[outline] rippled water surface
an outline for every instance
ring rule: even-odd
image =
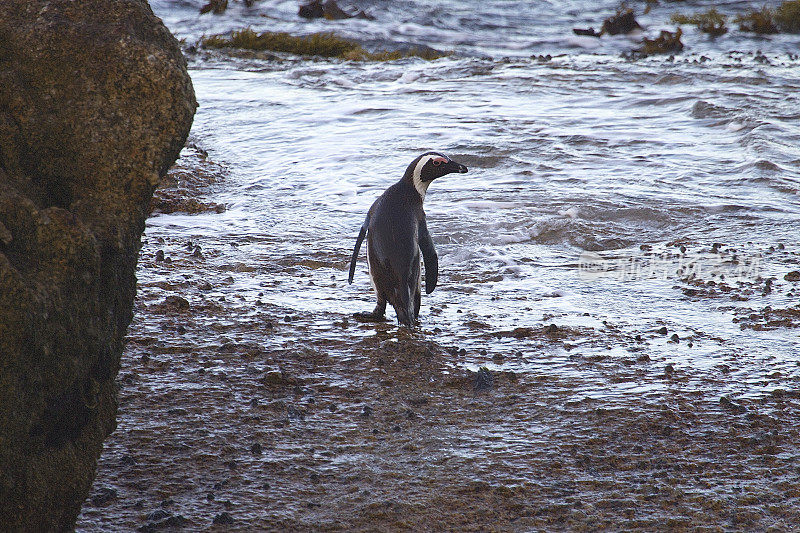
[[[662,2],[643,15],[644,3],[633,4],[644,30],[628,37],[576,37],[571,28],[599,25],[618,8],[615,2],[340,2],[345,9],[366,9],[376,20],[302,21],[295,2],[257,2],[251,9],[233,0],[223,16],[197,14],[202,2],[157,0],[152,7],[184,44],[199,104],[189,144],[205,150],[219,180],[201,190],[225,212],[157,214],[148,220],[140,264],[137,309],[120,375],[120,422],[98,467],[97,501],[85,509],[78,529],[150,527],[169,516],[205,528],[229,510],[242,530],[254,529],[479,527],[517,529],[636,529],[727,524],[731,529],[785,527],[797,521],[797,380],[800,376],[800,285],[789,273],[800,269],[800,126],[798,35],[753,36],[734,30],[715,40],[684,26],[684,54],[629,60],[621,55],[669,25],[669,14],[717,7],[727,14],[743,10],[748,2]],[[471,170],[434,181],[425,200],[428,224],[439,254],[440,272],[437,291],[422,297],[421,329],[410,334],[393,324],[359,324],[350,315],[374,307],[363,248],[353,285],[347,283],[347,265],[366,210],[418,154],[428,150],[442,151]],[[245,27],[301,34],[333,30],[376,50],[423,44],[455,53],[437,61],[352,62],[290,57],[269,60],[196,48],[200,36]],[[479,396],[471,372],[485,365],[496,378],[492,394]],[[198,149],[187,149],[179,165],[199,172]]]
[[[795,305],[794,286],[782,277],[797,266],[796,237],[800,234],[798,61],[786,51],[797,47],[797,36],[752,37],[737,31],[714,41],[687,28],[685,55],[629,61],[620,57],[641,35],[597,39],[572,36],[571,28],[598,24],[616,8],[611,2],[565,12],[548,3],[506,2],[417,3],[359,4],[377,16],[375,21],[304,22],[296,16],[295,2],[259,3],[252,9],[235,3],[224,16],[197,17],[195,4],[156,2],[154,7],[178,36],[192,43],[201,35],[246,26],[303,33],[331,29],[380,49],[419,43],[456,51],[455,56],[431,62],[413,59],[383,63],[356,63],[333,60],[251,61],[195,59],[190,66],[200,105],[193,131],[194,140],[230,168],[230,176],[216,199],[229,207],[223,215],[195,216],[162,215],[151,219],[148,234],[197,236],[239,246],[226,248],[224,260],[241,262],[260,269],[237,279],[245,298],[264,291],[267,300],[307,313],[350,313],[371,308],[372,297],[363,254],[354,285],[347,286],[345,268],[358,228],[369,205],[424,150],[441,150],[471,168],[469,174],[445,177],[433,184],[425,201],[429,224],[440,255],[439,289],[423,299],[423,330],[436,331],[437,339],[493,349],[504,344],[490,333],[546,323],[640,331],[664,327],[692,344],[658,336],[642,341],[652,357],[708,369],[732,357],[750,360],[747,377],[729,384],[743,392],[761,382],[765,366],[796,373],[797,330],[784,328],[756,331],[733,321],[739,308]],[[760,285],[741,299],[690,297],[682,289],[692,272],[706,282],[727,271],[733,285],[775,277],[775,290],[765,296]],[[666,27],[673,5],[660,6],[640,18],[646,35]],[[603,273],[581,271],[586,251],[600,253]],[[741,262],[735,268],[711,250],[712,244]],[[589,351],[615,350],[604,342],[584,348]],[[628,383],[601,393],[626,393]],[[552,364],[532,356],[527,365]],[[722,8],[732,11],[744,4],[732,2]],[[535,57],[547,53],[557,56],[548,61]]]

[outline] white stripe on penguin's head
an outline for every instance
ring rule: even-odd
[[[415,188],[424,200],[430,181],[423,181],[421,177],[422,170],[426,163],[433,159],[441,159],[445,157],[440,154],[432,153],[421,156],[414,169],[412,175],[412,180]]]

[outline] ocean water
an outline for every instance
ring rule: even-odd
[[[374,306],[363,249],[353,285],[347,285],[347,265],[363,216],[378,194],[400,178],[408,163],[423,151],[438,150],[469,167],[469,174],[447,176],[433,183],[425,201],[428,224],[440,257],[439,287],[422,299],[420,335],[469,350],[451,364],[545,374],[576,373],[573,358],[599,356],[625,360],[647,354],[652,365],[682,369],[691,377],[687,386],[746,397],[789,385],[800,376],[797,320],[767,325],[770,310],[797,309],[800,287],[783,276],[799,268],[800,178],[799,35],[753,36],[734,30],[716,40],[684,25],[684,53],[631,60],[622,55],[662,29],[675,30],[668,16],[716,7],[727,14],[742,10],[749,2],[662,2],[645,15],[643,1],[632,4],[644,29],[631,35],[596,38],[574,36],[572,27],[596,27],[617,10],[617,2],[340,2],[344,9],[366,9],[376,20],[306,21],[296,16],[297,3],[261,1],[249,8],[235,1],[224,15],[199,15],[200,1],[155,1],[151,7],[189,48],[203,36],[245,27],[298,34],[332,30],[376,50],[425,45],[454,53],[436,61],[353,62],[287,57],[281,61],[235,58],[222,53],[189,53],[190,71],[200,104],[190,139],[227,168],[227,178],[213,188],[213,200],[228,206],[224,214],[158,215],[148,220],[147,238],[183,238],[203,242],[211,263],[241,265],[227,290],[245,302],[264,301],[302,315],[324,335],[372,335],[372,325],[334,333],[325,325]],[[659,385],[614,380],[600,374],[585,377],[575,398],[658,394]],[[533,342],[518,329],[550,326],[578,332],[568,345]],[[277,334],[266,342],[282,345],[297,340]]]

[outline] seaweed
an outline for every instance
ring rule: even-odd
[[[782,31],[793,33],[800,33],[800,0],[786,0],[777,9],[773,18]]]
[[[747,13],[736,17],[733,21],[738,23],[740,31],[762,34],[774,34],[779,32],[774,20],[774,12],[769,8],[765,6],[760,10]]]
[[[614,16],[608,18],[603,22],[600,33],[603,34],[615,35],[619,34],[628,33],[641,28],[641,27],[636,20],[632,9],[619,10]]]
[[[643,42],[643,46],[639,49],[639,53],[645,56],[657,54],[662,54],[680,52],[683,48],[683,44],[680,39],[682,35],[682,31],[679,27],[675,33],[664,30],[661,31],[659,36],[655,39],[649,39],[645,38]]]
[[[594,28],[582,29],[584,28],[573,28],[573,33],[583,36],[600,37],[605,34],[614,35],[629,33],[642,28],[635,19],[633,9],[627,8],[628,9],[621,8],[616,14],[605,19],[602,24],[600,32],[595,31]]]
[[[699,12],[689,16],[675,13],[670,20],[676,24],[687,24],[696,25],[699,30],[712,36],[719,36],[724,34],[729,30],[726,26],[727,16],[717,11],[715,7],[706,12]]]
[[[281,52],[305,56],[316,56],[338,58],[356,61],[389,61],[409,57],[418,57],[428,60],[438,59],[450,54],[427,48],[415,48],[399,51],[382,51],[374,53],[367,51],[357,42],[342,38],[331,32],[316,33],[305,36],[296,36],[280,32],[269,32],[257,33],[249,28],[231,32],[230,36],[216,35],[202,38],[201,43],[205,48],[238,48],[251,50]]]

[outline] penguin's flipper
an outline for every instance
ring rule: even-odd
[[[438,257],[424,218],[419,223],[418,243],[422,252],[425,269],[425,276],[426,294],[433,292],[437,284],[438,276]]]
[[[351,259],[349,273],[348,283],[352,284],[354,276],[358,254],[359,254],[360,248],[367,231],[369,224],[371,215],[367,214],[366,218],[360,230]]]

